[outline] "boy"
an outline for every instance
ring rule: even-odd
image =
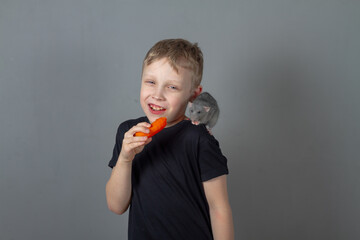
[[[199,240],[220,239],[225,240],[234,238],[232,215],[228,199],[226,183],[226,176],[228,172],[226,159],[222,154],[216,139],[208,133],[205,125],[195,126],[186,118],[185,113],[188,102],[193,100],[202,92],[201,82],[203,66],[203,60],[202,53],[198,46],[182,39],[168,39],[156,43],[149,51],[144,59],[140,97],[141,106],[146,116],[136,119],[126,121],[120,125],[118,129],[112,158],[108,165],[114,169],[106,185],[107,204],[110,210],[118,214],[123,214],[130,205],[128,233],[129,239],[180,240]],[[167,117],[167,126],[159,133],[151,138],[133,136],[137,132],[149,133],[150,124],[160,117]]]

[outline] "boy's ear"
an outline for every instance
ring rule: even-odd
[[[193,91],[192,96],[190,100],[191,103],[195,100],[197,96],[201,94],[202,90],[202,86],[200,85],[196,87]]]

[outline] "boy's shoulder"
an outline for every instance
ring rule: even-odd
[[[183,128],[185,133],[190,137],[192,138],[203,139],[208,139],[215,140],[214,136],[210,134],[205,124],[201,124],[197,125],[192,124],[191,121],[187,120],[186,123],[185,128]]]
[[[186,121],[188,122],[188,131],[192,133],[201,135],[206,134],[207,130],[206,132],[206,126],[203,124],[196,125],[192,124],[190,120]]]

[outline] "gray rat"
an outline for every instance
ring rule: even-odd
[[[215,125],[218,119],[219,115],[219,108],[217,102],[208,92],[204,92],[199,95],[192,103],[189,103],[189,109],[190,119],[194,125],[203,124],[205,124],[208,130],[210,131]]]

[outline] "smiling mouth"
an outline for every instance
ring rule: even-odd
[[[152,104],[148,104],[148,106],[149,106],[151,110],[156,111],[165,111],[166,109],[160,106]]]

